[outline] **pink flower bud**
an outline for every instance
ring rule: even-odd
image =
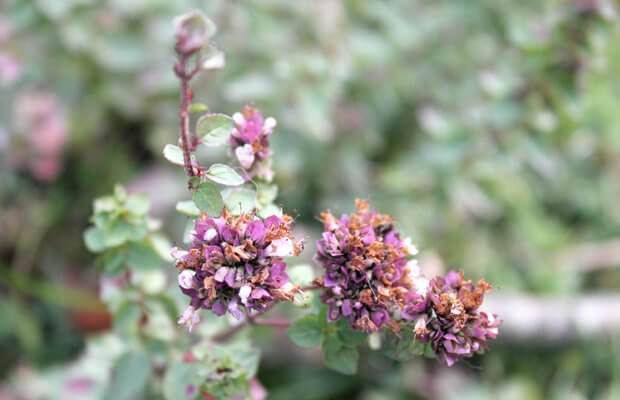
[[[214,23],[198,10],[193,11],[175,18],[174,22],[176,41],[176,49],[179,54],[188,55],[192,54],[206,46],[210,37],[215,34],[216,28]]]

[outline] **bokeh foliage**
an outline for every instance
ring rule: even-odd
[[[572,296],[591,291],[619,289],[620,277],[613,271],[586,272],[568,268],[563,254],[579,244],[617,237],[620,232],[619,115],[620,32],[616,3],[601,0],[541,1],[480,0],[476,1],[354,0],[173,1],[10,0],[2,6],[1,26],[11,32],[0,40],[0,53],[13,55],[22,67],[19,79],[2,85],[0,120],[0,256],[2,272],[2,314],[7,322],[0,331],[3,367],[19,359],[40,365],[53,358],[44,352],[63,348],[64,359],[74,354],[75,343],[42,346],[46,323],[73,331],[63,312],[40,312],[38,307],[59,307],[45,291],[24,289],[43,281],[62,286],[69,282],[92,282],[94,274],[81,240],[93,198],[110,192],[116,182],[136,181],[163,164],[161,148],[176,136],[178,91],[172,70],[172,17],[197,6],[219,25],[216,45],[226,50],[227,68],[199,80],[194,96],[229,114],[251,101],[279,120],[273,140],[281,204],[298,215],[308,232],[319,229],[315,217],[323,207],[345,212],[354,197],[368,197],[377,208],[397,216],[400,230],[411,234],[420,248],[475,277],[483,276],[501,290]],[[617,344],[613,338],[550,346],[504,344],[470,368],[449,376],[464,390],[435,394],[447,398],[547,398],[566,398],[568,389],[577,398],[613,398],[618,392]],[[274,397],[403,399],[415,392],[424,397],[423,382],[438,380],[422,362],[404,366],[372,355],[357,379],[332,376],[300,356],[298,365],[267,352],[259,375]],[[69,138],[62,152],[62,173],[52,182],[43,183],[24,167],[32,134],[44,141],[45,131],[32,133],[23,127],[17,105],[20,94],[35,89],[55,93],[66,114]],[[168,215],[164,229],[178,238],[184,222]],[[212,152],[200,156],[214,160]]]

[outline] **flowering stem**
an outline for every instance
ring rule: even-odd
[[[213,342],[225,342],[232,338],[235,335],[249,324],[249,320],[245,320],[239,324],[231,327],[224,331],[212,337]]]
[[[191,153],[193,145],[190,141],[189,116],[189,109],[192,99],[191,89],[189,87],[189,82],[196,72],[188,73],[187,68],[188,56],[184,54],[180,54],[178,63],[175,66],[175,73],[181,82],[180,104],[179,111],[179,117],[181,145],[183,153],[184,166],[186,173],[189,177],[195,176],[194,168],[191,163]]]
[[[269,320],[255,320],[252,322],[256,325],[268,326],[276,328],[287,328],[289,327],[291,323],[289,320],[285,319],[271,319]]]
[[[270,326],[276,328],[286,328],[290,325],[290,321],[283,319],[272,319],[266,320],[256,319],[260,316],[263,315],[273,307],[273,305],[258,314],[252,315],[247,314],[246,319],[237,325],[231,327],[212,337],[213,342],[225,342],[230,339],[244,328],[251,325],[255,325]]]

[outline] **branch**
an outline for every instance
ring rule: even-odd
[[[620,265],[620,239],[615,238],[602,241],[580,244],[563,251],[557,257],[557,263],[562,267],[569,270],[587,272],[602,269],[613,268]]]
[[[291,324],[290,320],[284,319],[271,319],[269,320],[255,320],[252,322],[256,325],[258,325],[267,326],[275,328],[288,328]]]
[[[233,326],[222,332],[212,337],[212,340],[219,343],[228,341],[229,340],[249,324],[249,320],[247,319],[237,325]]]
[[[181,145],[183,152],[184,166],[186,173],[189,177],[196,176],[191,161],[191,153],[193,146],[190,141],[189,114],[190,116],[189,109],[192,99],[191,89],[189,87],[189,83],[195,73],[189,73],[187,70],[187,65],[189,56],[185,54],[179,54],[179,60],[174,69],[175,73],[181,82],[180,104],[179,111],[179,127],[180,131]]]
[[[507,294],[493,293],[486,297],[484,309],[497,314],[503,321],[500,331],[499,338],[509,342],[559,344],[583,338],[616,334],[620,331],[620,298],[620,294],[612,293],[589,294],[578,296],[537,296],[526,294]]]
[[[263,315],[273,308],[274,304],[273,304],[261,312],[253,315],[246,314],[246,318],[238,324],[227,329],[212,337],[213,342],[226,342],[246,327],[252,325],[257,325],[268,326],[276,328],[286,328],[290,325],[290,321],[283,319],[270,319],[266,320],[258,319],[258,317]]]

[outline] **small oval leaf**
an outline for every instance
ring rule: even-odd
[[[232,118],[223,114],[209,114],[203,116],[198,119],[196,127],[196,135],[201,138],[202,143],[210,147],[220,146],[227,142],[234,125]]]
[[[189,107],[190,114],[191,113],[200,113],[208,111],[208,107],[206,104],[200,103],[192,103]]]
[[[222,194],[224,199],[224,202],[228,210],[235,215],[239,215],[244,213],[248,213],[252,211],[256,208],[257,193],[250,189],[238,188],[224,190]]]
[[[183,153],[182,149],[178,146],[170,144],[167,144],[163,150],[163,154],[166,159],[172,163],[177,165],[184,166],[184,162]]]
[[[320,345],[323,337],[323,332],[321,324],[320,324],[316,315],[309,315],[294,322],[290,327],[287,332],[290,339],[297,345],[301,347],[316,347]]]
[[[199,216],[200,212],[200,210],[193,201],[189,200],[187,201],[181,201],[177,202],[176,206],[176,210],[180,213],[190,217],[195,217]]]
[[[198,185],[193,195],[193,201],[198,208],[210,215],[219,215],[224,205],[221,194],[217,186],[209,182],[203,182]]]
[[[227,165],[221,164],[212,164],[206,172],[205,176],[212,181],[223,185],[232,186],[238,186],[244,183],[244,180],[234,169]]]

